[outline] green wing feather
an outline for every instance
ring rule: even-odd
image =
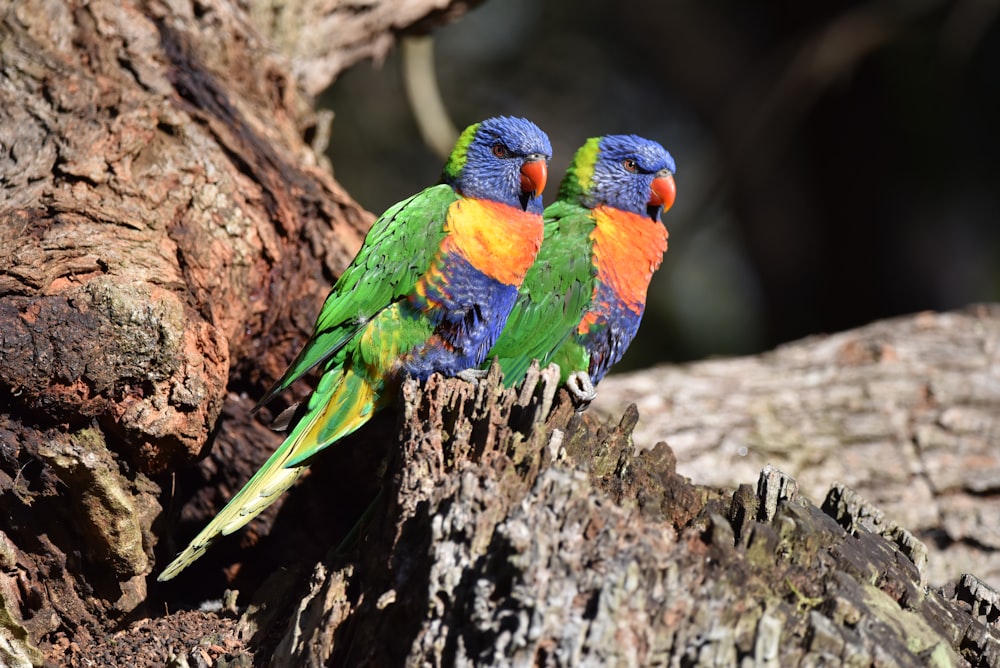
[[[488,363],[496,356],[504,373],[504,381],[507,386],[515,385],[522,380],[533,359],[538,359],[542,367],[548,366],[557,352],[572,345],[572,336],[591,300],[596,275],[591,255],[592,250],[590,236],[595,226],[589,210],[579,204],[558,200],[545,209],[545,237],[537,258],[526,276],[517,302],[500,337],[487,357]],[[574,371],[587,369],[585,360],[581,368],[561,369],[563,379]],[[563,353],[561,357],[568,363],[576,356]]]
[[[444,224],[448,208],[458,197],[450,185],[441,184],[427,189],[389,208],[372,226],[359,253],[332,288],[318,316],[313,334],[282,376],[257,403],[257,408],[264,405],[310,370],[326,361],[349,342],[367,322],[388,306],[410,293],[420,275],[427,271],[445,236]]]

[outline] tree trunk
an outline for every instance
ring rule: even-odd
[[[496,371],[477,386],[439,378],[404,385],[397,412],[388,412],[318,460],[310,477],[238,536],[221,543],[175,582],[150,587],[151,575],[230,497],[281,440],[248,410],[307,337],[327,287],[356,251],[371,220],[335,182],[318,154],[328,130],[308,99],[357,58],[382,55],[400,30],[446,20],[468,3],[425,0],[357,3],[91,2],[82,5],[22,0],[0,11],[3,44],[0,71],[0,503],[0,665],[198,665],[599,664],[626,665],[814,661],[996,664],[1000,659],[1000,598],[971,575],[940,589],[926,586],[925,546],[843,486],[833,487],[820,509],[798,494],[795,480],[765,467],[754,491],[747,468],[735,479],[700,478],[698,486],[677,474],[672,447],[632,435],[639,413],[623,406],[606,426],[591,412],[578,416],[548,371],[532,376],[519,391],[501,389]],[[797,453],[789,445],[817,443],[851,452],[848,483],[877,499],[886,481],[925,480],[940,517],[889,513],[927,532],[987,547],[995,484],[997,309],[876,324],[880,339],[854,332],[756,358],[684,367],[669,395],[654,386],[635,397],[646,419],[668,420],[671,440],[750,453]],[[907,437],[922,459],[899,474],[865,475],[865,440],[897,444]],[[634,376],[604,381],[602,399],[648,382]],[[818,492],[822,471],[780,459]],[[924,341],[928,321],[958,323]],[[712,372],[733,382],[698,392]],[[180,609],[209,599],[219,599],[217,609]]]
[[[948,314],[927,313],[875,323],[856,330],[794,342],[765,355],[659,368],[605,379],[593,408],[603,415],[615,416],[635,401],[643,416],[634,432],[637,444],[648,446],[665,439],[677,455],[679,470],[700,483],[732,488],[750,479],[767,463],[794,474],[806,496],[819,500],[834,483],[844,483],[881,508],[884,513],[928,542],[931,552],[926,578],[937,586],[953,581],[964,572],[975,572],[995,584],[1000,580],[1000,307],[983,305]]]
[[[0,304],[0,482],[4,609],[14,627],[23,626],[34,643],[81,643],[121,622],[148,599],[147,583],[159,534],[173,522],[153,530],[163,502],[186,501],[190,483],[204,482],[203,494],[180,510],[212,505],[250,472],[278,439],[245,419],[219,424],[220,416],[243,412],[240,393],[258,396],[307,336],[330,283],[355,254],[372,219],[335,183],[312,141],[329,133],[272,42],[250,23],[244,7],[224,0],[184,3],[102,1],[71,3],[18,0],[0,9]],[[412,1],[331,4],[312,26],[333,29],[353,47],[312,48],[311,57],[331,62],[308,76],[315,91],[357,58],[385,52],[404,22],[443,17],[452,2]],[[163,474],[205,453],[218,429],[234,462],[213,458],[173,480]],[[269,16],[262,3],[249,8],[256,18]],[[302,32],[315,43],[322,33]]]

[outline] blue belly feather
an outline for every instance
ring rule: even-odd
[[[434,326],[434,333],[428,341],[415,347],[405,358],[402,365],[405,372],[423,381],[435,372],[450,376],[467,369],[478,367],[485,359],[504,326],[517,298],[518,290],[516,286],[505,284],[484,274],[461,256],[453,253],[446,256],[441,263],[441,280],[428,285],[425,297],[413,296],[403,311],[413,317],[430,318]]]

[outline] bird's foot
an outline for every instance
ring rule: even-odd
[[[456,377],[475,386],[488,375],[489,371],[485,369],[471,368],[456,373]]]
[[[587,408],[597,395],[595,387],[589,375],[583,371],[576,371],[569,375],[566,382],[566,387],[572,398],[576,406],[577,412],[581,412]]]

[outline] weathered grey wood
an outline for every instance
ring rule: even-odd
[[[952,313],[925,313],[878,322],[855,330],[793,342],[761,356],[712,360],[609,376],[602,384],[592,410],[615,416],[635,401],[642,416],[635,431],[636,442],[646,447],[665,439],[677,455],[679,470],[699,483],[728,488],[747,481],[769,463],[795,476],[806,496],[820,500],[830,486],[840,481],[877,505],[888,517],[924,540],[929,549],[928,580],[940,586],[969,571],[1000,585],[1000,305],[983,305]]]
[[[821,509],[799,493],[796,481],[770,466],[760,472],[756,493],[728,493],[696,486],[676,473],[667,445],[636,452],[628,434],[635,422],[628,414],[617,427],[600,427],[592,418],[576,416],[563,393],[547,413],[552,378],[531,379],[521,393],[501,390],[495,373],[475,389],[460,381],[433,378],[424,386],[406,385],[400,451],[394,455],[384,504],[356,550],[326,558],[289,597],[287,581],[280,583],[291,614],[269,665],[832,665],[996,665],[1000,658],[998,592],[970,575],[945,590],[926,586],[922,570],[927,558],[924,546],[848,488],[832,488]],[[241,624],[264,637],[275,630],[257,623],[258,612],[252,607]]]

